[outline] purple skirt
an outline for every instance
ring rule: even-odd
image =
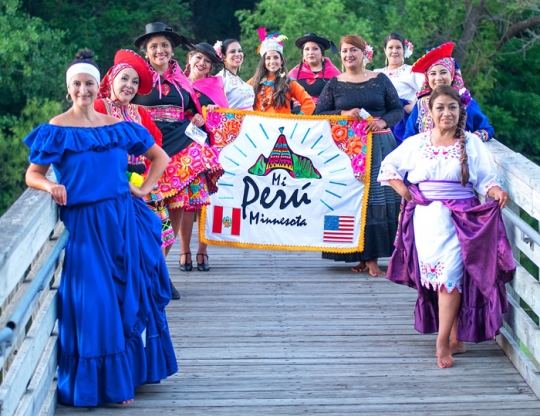
[[[461,247],[464,266],[463,289],[458,317],[458,339],[462,341],[480,342],[492,339],[502,325],[502,315],[507,311],[508,305],[505,284],[512,280],[515,270],[515,265],[511,249],[497,201],[491,201],[481,205],[476,197],[469,199],[452,199],[443,201],[444,205],[452,211],[452,218]],[[395,250],[391,258],[386,279],[414,288],[418,291],[418,298],[415,309],[415,329],[422,333],[433,333],[438,331],[438,292],[422,286],[413,226],[413,213],[416,205],[429,205],[432,201],[426,200],[415,184],[409,187],[413,201],[404,203]]]

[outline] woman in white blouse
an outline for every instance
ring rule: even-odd
[[[224,69],[218,72],[217,76],[223,77],[224,89],[230,108],[244,110],[252,110],[255,98],[253,87],[242,80],[238,74],[238,72],[243,62],[244,56],[240,43],[234,39],[228,39],[222,42],[218,41],[214,46],[214,48],[223,61],[224,65]]]
[[[398,145],[402,142],[406,124],[409,115],[416,101],[416,94],[419,90],[423,81],[423,75],[411,72],[412,66],[405,64],[405,59],[411,56],[413,51],[413,45],[397,33],[390,33],[385,39],[384,49],[387,59],[386,61],[387,65],[383,68],[375,69],[376,72],[382,72],[389,77],[397,91],[402,105],[404,109],[404,118],[397,124],[392,129]]]

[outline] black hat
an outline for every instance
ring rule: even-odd
[[[186,45],[190,51],[196,51],[201,53],[208,57],[214,64],[223,64],[223,62],[221,58],[217,55],[217,53],[213,47],[210,44],[203,42],[195,45],[190,44]]]
[[[299,38],[295,42],[295,44],[300,50],[306,42],[314,42],[322,46],[324,50],[331,49],[332,54],[337,54],[338,50],[334,43],[325,36],[319,36],[313,33],[309,33]]]
[[[166,35],[171,38],[173,43],[173,47],[177,47],[178,45],[185,44],[189,43],[185,37],[173,31],[173,29],[165,24],[160,22],[153,22],[155,23],[150,23],[145,26],[146,33],[135,40],[134,44],[138,49],[147,37],[158,35]]]

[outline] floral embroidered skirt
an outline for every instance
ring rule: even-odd
[[[210,204],[210,195],[218,191],[217,182],[224,172],[222,167],[218,160],[218,150],[213,147],[194,142],[177,154],[172,156],[164,174],[160,181],[160,191],[165,197],[165,205],[169,210],[180,209],[184,209],[187,211],[198,211],[203,206]]]
[[[464,267],[460,244],[454,224],[451,218],[451,211],[439,201],[434,201],[426,206],[416,205],[413,218],[415,241],[420,269],[422,286],[438,291],[443,285],[448,292],[452,292],[456,287],[461,294],[462,290],[462,279]]]
[[[174,231],[169,216],[169,212],[165,204],[165,200],[162,193],[160,191],[160,182],[159,180],[150,193],[143,199],[148,207],[157,215],[161,222],[161,235],[162,247],[166,247],[173,244],[175,240]],[[145,170],[140,175],[140,181],[146,179],[149,165],[148,160],[143,156],[138,156],[128,155],[128,170],[138,171]],[[141,185],[130,179],[130,182],[134,183],[136,187]]]

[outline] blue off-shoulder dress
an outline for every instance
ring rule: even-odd
[[[159,220],[141,199],[131,197],[126,174],[128,154],[141,155],[155,143],[147,130],[135,123],[120,122],[116,124],[94,128],[64,127],[47,124],[37,127],[24,141],[30,148],[30,162],[41,165],[52,164],[58,181],[67,188],[67,205],[60,207],[61,218],[70,234],[65,256],[61,281],[58,293],[58,326],[59,330],[58,381],[59,401],[65,404],[79,406],[94,406],[104,403],[116,403],[134,398],[134,388],[145,383],[155,383],[177,372],[177,363],[169,332],[165,311],[171,295],[167,268],[161,250],[161,225]]]

